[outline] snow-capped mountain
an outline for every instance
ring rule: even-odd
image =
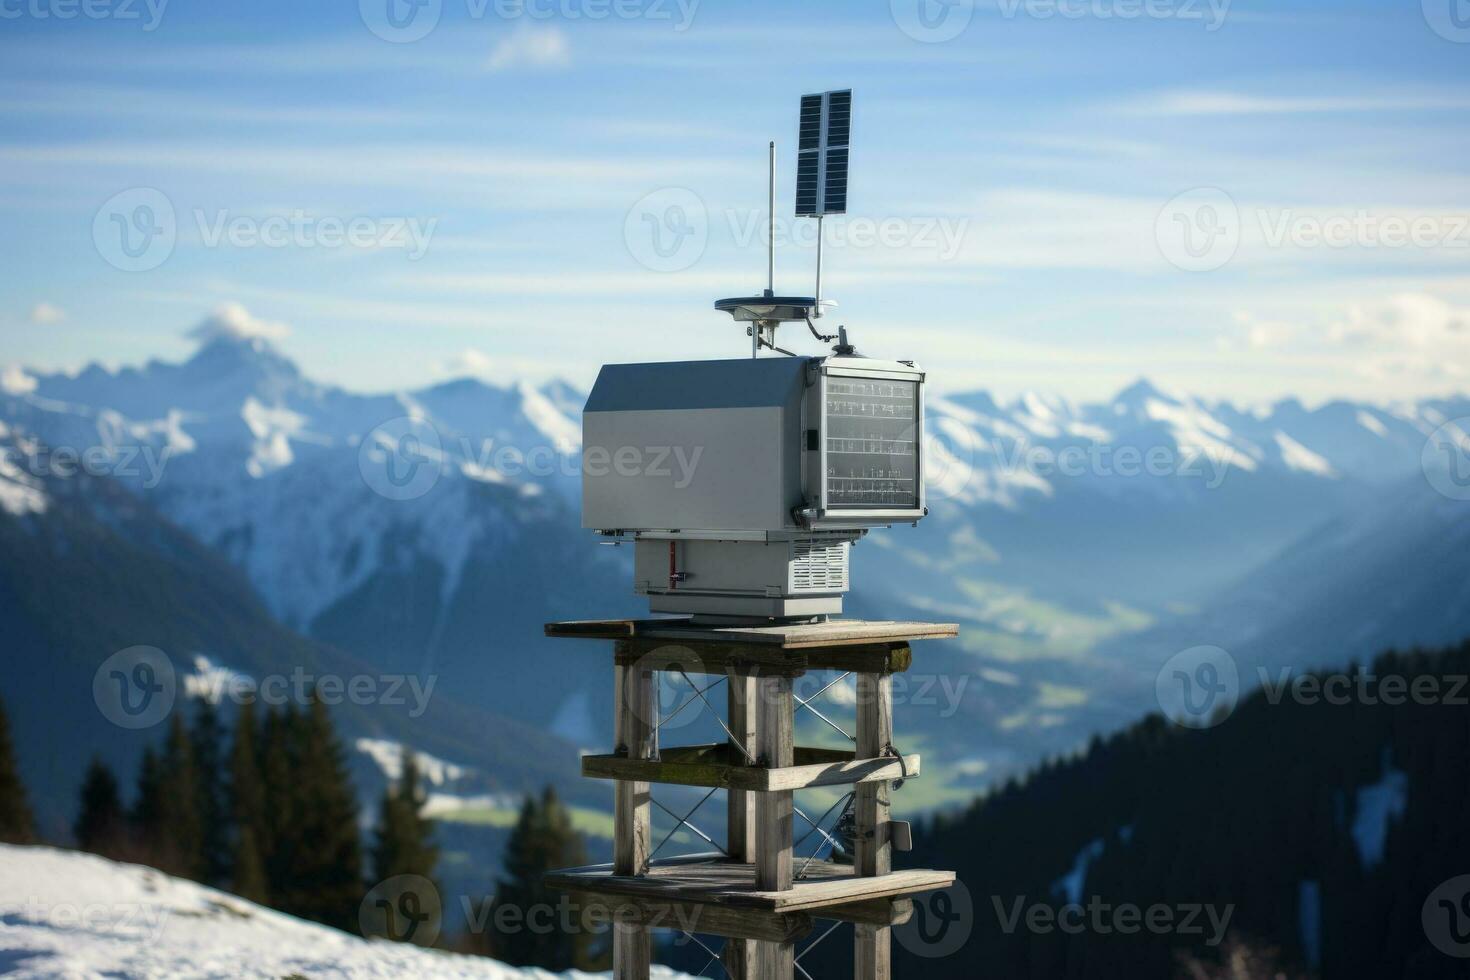
[[[581,392],[568,385],[456,380],[418,391],[368,396],[313,382],[268,340],[231,331],[226,323],[201,333],[199,350],[188,361],[111,371],[92,366],[74,375],[8,371],[0,384],[0,422],[43,445],[98,452],[89,464],[122,482],[244,574],[275,617],[294,629],[386,669],[433,675],[456,696],[587,745],[602,744],[608,723],[600,669],[564,670],[549,684],[543,659],[578,656],[540,636],[546,620],[639,614],[618,549],[595,548],[577,513]],[[1103,644],[1212,600],[1316,527],[1368,508],[1390,488],[1419,480],[1428,435],[1447,421],[1470,417],[1470,398],[1388,407],[1342,402],[1309,409],[1292,400],[1258,411],[1169,392],[1141,380],[1107,401],[1085,404],[1034,392],[1004,403],[985,393],[946,393],[942,371],[931,374],[927,451],[931,516],[917,527],[875,532],[856,549],[852,615],[953,617],[965,624],[963,641],[925,661],[953,672],[983,672],[986,692],[965,702],[979,730],[1039,751],[1070,743],[1096,683],[1080,671],[1110,668],[1092,656]],[[39,506],[22,470],[0,499],[15,512]]]
[[[38,847],[0,846],[0,966],[7,975],[20,978],[109,976],[129,980],[256,977],[371,978],[411,977],[476,980],[590,980],[597,975],[574,971],[562,974],[511,967],[487,958],[456,955],[403,943],[370,941],[268,909],[235,896],[141,866],[119,863],[89,854]],[[652,976],[667,980],[685,976],[657,966]]]

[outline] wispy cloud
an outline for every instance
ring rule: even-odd
[[[1121,104],[1118,108],[1128,114],[1150,116],[1183,116],[1352,113],[1395,111],[1470,110],[1470,96],[1433,93],[1404,94],[1388,96],[1372,95],[1295,95],[1291,96],[1263,95],[1224,91],[1181,90],[1157,93]]]
[[[284,323],[265,321],[254,316],[240,303],[228,303],[219,307],[187,332],[186,337],[206,344],[218,339],[235,340],[282,340],[290,334],[290,329]]]
[[[36,304],[29,313],[29,321],[34,324],[47,325],[58,323],[65,319],[65,314],[62,309],[49,302],[42,301]]]
[[[534,26],[522,25],[500,40],[495,46],[486,62],[486,70],[494,72],[525,68],[536,69],[566,68],[571,64],[571,48],[566,33],[554,26]]]

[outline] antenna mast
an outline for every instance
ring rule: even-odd
[[[821,298],[824,255],[824,218],[830,214],[846,214],[852,93],[850,89],[805,96],[801,98],[795,216],[817,218],[815,296],[776,296],[774,286],[776,221],[775,206],[775,141],[768,143],[768,234],[767,285],[762,295],[717,300],[714,307],[749,325],[752,358],[758,357],[762,346],[790,354],[774,344],[777,328],[784,322],[805,322],[819,341],[834,339],[818,333],[811,321],[824,315],[824,307],[837,305]],[[851,353],[843,340],[840,353]]]

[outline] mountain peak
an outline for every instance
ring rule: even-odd
[[[1130,405],[1140,405],[1151,399],[1158,399],[1172,402],[1174,399],[1163,392],[1146,378],[1141,377],[1119,392],[1113,399],[1115,403]]]

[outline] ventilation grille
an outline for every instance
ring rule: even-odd
[[[848,553],[846,542],[823,544],[812,542],[799,542],[795,544],[791,570],[793,591],[843,591],[847,589]]]

